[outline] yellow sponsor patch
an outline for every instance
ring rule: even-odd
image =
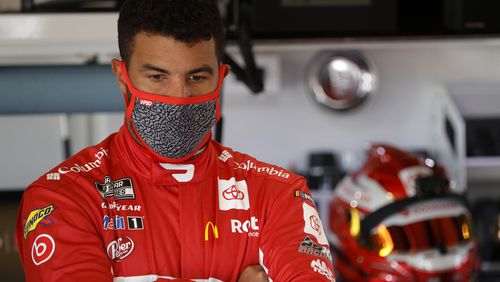
[[[49,206],[31,211],[29,215],[26,220],[24,227],[24,238],[26,239],[28,233],[36,229],[37,225],[43,220],[47,218],[55,209],[54,205],[49,205]]]

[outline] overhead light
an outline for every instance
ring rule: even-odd
[[[362,103],[367,97],[375,91],[375,76],[365,57],[359,51],[349,50],[333,51],[322,52],[311,61],[308,71],[308,82],[313,96],[316,101],[321,104],[335,110],[347,110],[355,107]]]

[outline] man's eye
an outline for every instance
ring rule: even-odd
[[[153,74],[155,75],[150,75],[147,77],[151,80],[156,81],[160,81],[164,79],[165,77],[165,75],[163,74]]]
[[[205,76],[197,75],[190,75],[189,78],[189,80],[194,81],[196,82],[205,80],[206,78]]]

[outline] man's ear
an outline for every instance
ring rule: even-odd
[[[231,70],[231,66],[227,64],[223,64],[222,67],[224,67],[225,71],[224,69],[224,74],[223,74],[225,78],[228,74],[229,74]]]
[[[126,94],[127,93],[127,89],[126,84],[124,79],[123,74],[121,67],[121,61],[117,59],[112,59],[111,64],[113,73],[114,73],[117,80],[118,85],[122,93]]]

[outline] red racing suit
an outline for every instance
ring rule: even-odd
[[[195,158],[180,164],[159,163],[142,147],[135,142],[124,125],[119,132],[111,135],[98,145],[84,149],[32,183],[24,193],[17,219],[16,236],[27,281],[147,281],[185,279],[200,281],[235,281],[246,266],[260,264],[274,281],[335,281],[328,243],[314,203],[303,178],[279,167],[260,162],[249,156],[231,150],[211,140],[203,152]]]

